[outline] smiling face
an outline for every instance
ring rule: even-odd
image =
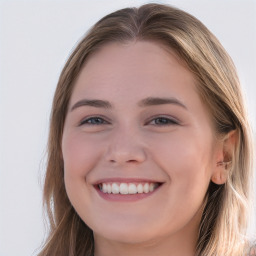
[[[194,235],[195,240],[201,215],[201,208],[211,177],[216,173],[216,163],[221,156],[221,150],[216,141],[209,114],[199,97],[193,75],[178,58],[156,43],[139,41],[126,44],[112,43],[105,46],[91,56],[82,70],[76,82],[70,101],[63,132],[62,149],[64,164],[64,176],[66,189],[69,199],[82,220],[93,230],[96,239],[102,238],[120,242],[137,243],[178,236]]]

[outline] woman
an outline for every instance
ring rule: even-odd
[[[67,62],[61,74],[53,102],[48,151],[48,163],[44,191],[44,199],[50,222],[50,233],[40,255],[93,255],[97,256],[114,255],[187,255],[223,255],[228,256],[255,255],[249,244],[246,234],[252,193],[252,149],[250,131],[241,95],[239,81],[232,61],[219,42],[204,25],[192,16],[178,9],[158,4],[150,4],[137,8],[120,10],[101,19],[78,45]]]

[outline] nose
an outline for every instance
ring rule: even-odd
[[[109,162],[114,163],[120,165],[131,163],[141,163],[145,161],[146,159],[146,154],[145,147],[143,141],[141,137],[138,133],[132,132],[131,130],[121,131],[119,130],[110,136],[109,141],[108,147],[105,155],[105,159]]]

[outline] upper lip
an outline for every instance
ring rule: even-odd
[[[95,182],[94,181],[94,185],[96,185],[104,183],[115,183],[113,182],[120,183],[163,183],[163,181],[156,180],[147,178],[122,178],[115,177],[111,178],[104,178],[100,179]]]

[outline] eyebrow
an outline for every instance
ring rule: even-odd
[[[185,109],[187,109],[187,107],[180,101],[178,99],[173,97],[169,98],[150,97],[149,97],[140,101],[138,105],[142,107],[158,105],[170,104],[174,104],[183,107]]]
[[[150,97],[149,97],[142,100],[138,103],[138,106],[143,107],[151,106],[168,104],[172,104],[177,105],[185,109],[187,109],[187,107],[182,102],[177,99],[172,97],[170,98]],[[111,109],[112,107],[111,103],[107,101],[103,100],[93,99],[83,99],[79,101],[72,106],[71,111],[72,111],[77,108],[84,106],[89,106],[99,108]]]
[[[72,108],[71,107],[71,111],[72,111],[77,108],[83,106],[89,106],[99,108],[112,108],[112,106],[108,101],[93,99],[89,100],[91,99],[84,99],[82,100],[81,100],[74,104]]]

